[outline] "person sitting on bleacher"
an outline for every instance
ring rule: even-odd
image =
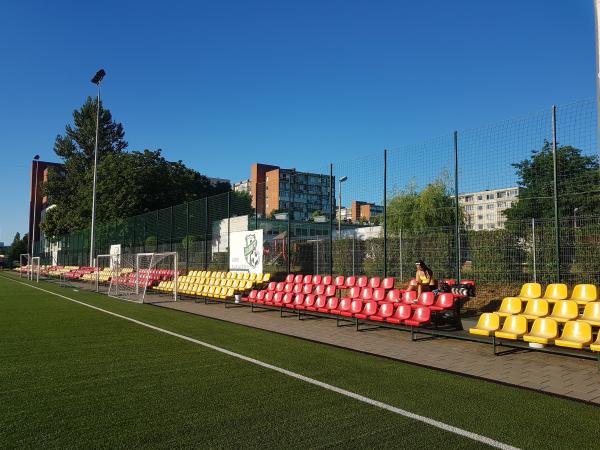
[[[437,288],[437,282],[433,276],[433,271],[421,260],[416,261],[416,270],[415,279],[411,280],[407,288],[408,291],[417,291],[417,298],[419,298],[422,292],[427,292],[432,291]]]

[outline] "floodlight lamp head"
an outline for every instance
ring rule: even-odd
[[[91,80],[92,83],[98,85],[99,85],[102,80],[106,74],[106,72],[102,69],[100,69],[94,76]]]
[[[37,161],[38,160],[40,159],[40,156],[36,154],[33,159]]]
[[[343,176],[341,177],[340,177],[339,181],[340,183],[345,182],[348,178],[347,176]]]

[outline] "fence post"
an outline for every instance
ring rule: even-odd
[[[156,253],[158,252],[159,238],[158,240],[159,234],[159,223],[160,215],[159,210],[156,210],[156,224],[155,228],[156,232],[155,247],[154,252]]]
[[[291,273],[291,219],[293,208],[293,189],[294,171],[292,170],[289,175],[289,187],[288,204],[287,219],[288,219],[287,226],[287,237],[286,241],[287,247],[286,251],[287,253],[287,274]]]
[[[205,252],[204,259],[204,269],[208,271],[208,244],[209,218],[208,201],[208,197],[205,197],[205,224],[204,247],[204,254]]]
[[[537,282],[537,278],[536,257],[536,245],[535,224],[535,218],[531,218],[532,232],[532,240],[533,272],[533,283]]]
[[[454,130],[454,157],[455,199],[455,225],[456,255],[456,268],[457,282],[460,282],[461,276],[461,248],[460,225],[459,191],[458,174],[458,132]]]
[[[189,223],[189,202],[186,202],[186,236],[185,240],[186,244],[186,273],[189,272],[189,249],[191,242],[190,244]]]
[[[399,264],[400,262],[399,273],[400,281],[403,281],[403,257],[402,236],[402,229],[399,229]]]
[[[352,239],[352,275],[355,276],[355,236],[353,232]]]
[[[316,243],[316,269],[315,273],[318,274],[319,274],[319,241],[317,238]]]
[[[329,272],[330,276],[333,276],[333,213],[333,165],[331,162],[330,166],[329,189],[329,199],[330,213],[329,215],[330,219],[329,223],[330,227],[329,232]]]
[[[387,263],[388,265],[387,256],[387,221],[388,223],[387,216],[387,149],[384,149],[384,189],[383,198],[384,220],[384,259],[383,278],[387,277]]]
[[[174,224],[173,215],[173,206],[171,206],[170,209],[170,234],[169,238],[170,244],[170,252],[174,251],[173,250],[173,228]]]
[[[555,234],[555,255],[557,267],[556,272],[557,279],[556,282],[560,282],[561,278],[560,244],[560,233],[559,222],[558,201],[557,174],[557,141],[556,118],[556,106],[552,105],[552,140],[553,162],[553,187]]]
[[[227,249],[228,249],[227,253],[228,257],[227,263],[228,273],[231,269],[230,264],[230,253],[231,249],[230,240],[230,228],[231,206],[231,191],[228,191],[227,194],[227,245],[228,243]]]

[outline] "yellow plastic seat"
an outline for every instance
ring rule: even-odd
[[[263,274],[259,274],[261,273],[257,274],[256,273],[256,277],[255,281],[258,283],[261,283],[263,280]]]
[[[579,320],[589,323],[592,326],[596,326],[600,327],[600,302],[590,302],[585,305],[583,313]]]
[[[249,280],[250,278],[250,273],[246,272],[245,271],[242,279],[243,280]]]
[[[201,294],[203,296],[208,296],[208,293],[211,287],[212,286],[206,285],[204,285]]]
[[[225,278],[229,279],[233,277],[234,276],[234,272],[227,272]]]
[[[495,337],[503,339],[508,339],[515,340],[520,337],[527,333],[527,320],[525,317],[517,315],[511,315],[506,317],[501,330],[495,332]]]
[[[541,298],[541,285],[538,283],[525,283],[522,287],[519,296],[523,301],[526,301],[533,298]]]
[[[590,345],[590,350],[594,351],[595,352],[600,352],[600,333],[599,333],[597,338],[596,341],[591,344]]]
[[[574,287],[570,300],[576,301],[580,305],[584,305],[590,302],[593,302],[597,300],[597,289],[595,285],[591,284],[579,284]]]
[[[571,300],[562,300],[556,302],[549,317],[550,318],[558,322],[562,323],[566,322],[570,320],[575,320],[579,317],[579,312],[578,307],[576,302]]]
[[[512,315],[521,313],[522,309],[522,302],[520,298],[514,297],[507,297],[503,299],[499,309],[496,312],[499,316],[504,317]]]
[[[543,344],[551,344],[558,336],[558,325],[555,320],[548,318],[538,318],[533,323],[530,332],[523,336],[523,341]]]
[[[237,280],[234,280],[231,286],[232,288],[237,289],[239,287],[240,283],[240,281],[236,279]]]
[[[248,278],[252,281],[255,281],[256,280],[257,274],[255,273],[251,273],[250,276],[250,278]]]
[[[252,288],[254,283],[252,281],[248,280],[245,283],[244,289],[248,290]]]
[[[469,329],[469,333],[472,334],[485,336],[489,336],[500,328],[500,318],[497,314],[491,313],[483,313],[480,317],[477,323],[476,327]]]
[[[558,283],[549,284],[546,289],[542,298],[546,300],[550,303],[555,303],[556,301],[563,300],[567,299],[568,295],[568,289],[566,284]]]
[[[233,285],[234,279],[233,281],[230,277],[230,279],[227,279],[226,284],[227,287],[231,287]]]
[[[592,339],[592,330],[590,324],[582,321],[567,321],[565,324],[560,338],[555,340],[555,345],[568,348],[581,349],[591,343]]]
[[[525,308],[522,314],[520,314],[529,320],[534,320],[540,317],[544,317],[548,315],[549,310],[548,301],[544,299],[530,299],[527,303]]]
[[[262,278],[262,282],[268,282],[270,280],[271,276],[271,274],[269,273],[265,273]]]

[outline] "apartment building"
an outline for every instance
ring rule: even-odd
[[[314,211],[328,212],[330,207],[329,201],[330,191],[330,175],[298,171],[294,169],[285,169],[278,166],[256,163],[251,166],[250,191],[252,198],[252,206],[256,209],[257,213],[267,217],[274,211],[280,210],[287,211],[290,206],[293,212],[293,220],[310,220]],[[333,206],[335,209],[335,178],[333,178]]]
[[[484,230],[503,229],[505,224],[506,218],[502,212],[511,207],[514,203],[518,201],[518,187],[506,188],[459,194],[459,204],[465,211],[467,227],[473,230]]]
[[[351,208],[351,217],[353,222],[357,222],[364,218],[370,223],[374,217],[383,215],[384,209],[382,205],[378,205],[371,203],[361,201],[353,200]]]

